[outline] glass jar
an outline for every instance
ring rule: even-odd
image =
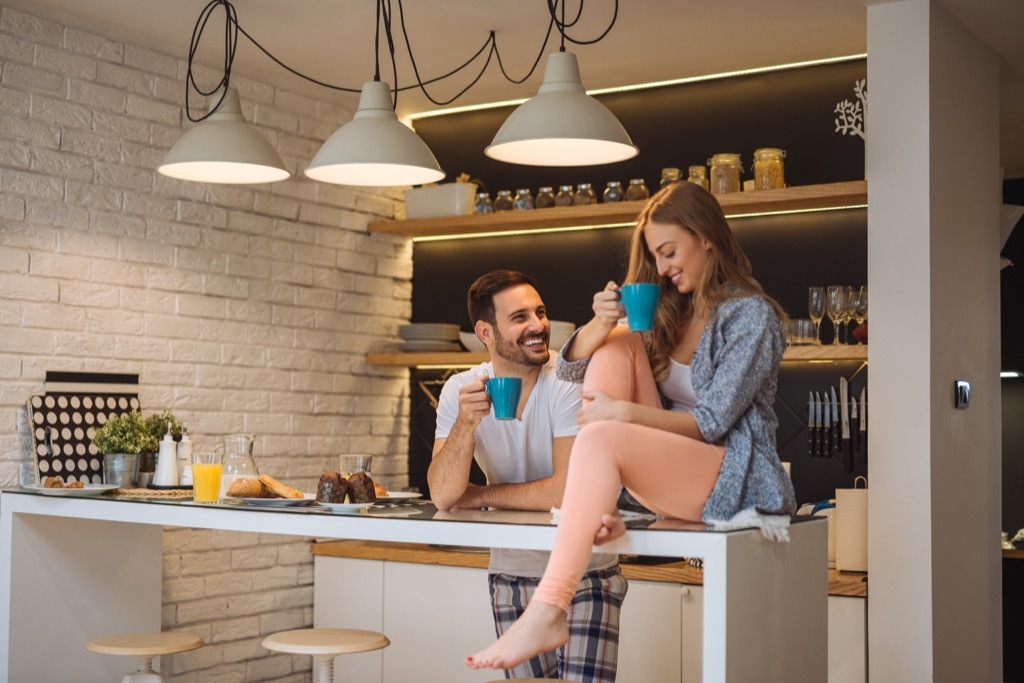
[[[742,169],[740,155],[731,153],[720,153],[713,156],[709,161],[711,167],[710,178],[710,190],[712,194],[723,194],[741,191],[740,176]]]
[[[661,173],[660,188],[664,188],[673,183],[681,180],[681,172],[679,168],[668,167],[662,169]]]
[[[219,495],[219,500],[223,502],[229,489],[235,480],[247,478],[256,478],[260,475],[252,455],[254,440],[253,436],[249,434],[236,434],[225,437],[223,445],[221,484]]]
[[[603,193],[603,203],[612,203],[622,201],[624,197],[624,193],[620,181],[609,181]]]
[[[649,198],[649,192],[644,180],[645,179],[640,178],[631,179],[628,187],[626,191],[626,201],[637,201]]]
[[[527,188],[522,188],[517,190],[514,200],[514,208],[517,210],[530,210],[534,208],[534,202],[531,191]]]
[[[706,167],[701,165],[695,165],[693,166],[689,166],[688,171],[689,175],[688,176],[687,181],[699,185],[705,189],[708,189],[708,181],[706,173]]]
[[[588,205],[596,203],[596,195],[590,183],[580,183],[573,197],[575,205]]]
[[[545,186],[539,188],[538,194],[535,200],[535,208],[549,208],[555,206],[555,195],[554,195],[552,186]]]
[[[784,178],[784,163],[785,151],[777,148],[761,148],[754,151],[754,190],[760,190],[777,189],[785,187]]]
[[[488,192],[477,192],[474,208],[475,213],[479,214],[490,213],[494,212],[494,207]]]
[[[573,189],[571,185],[562,185],[555,197],[555,206],[561,207],[570,206],[574,204]]]
[[[514,201],[510,190],[499,190],[493,205],[495,211],[505,211],[512,210],[514,206]]]

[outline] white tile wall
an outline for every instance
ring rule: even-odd
[[[188,424],[194,441],[212,443],[225,433],[247,431],[259,436],[255,451],[262,470],[309,491],[339,452],[370,452],[386,486],[407,484],[408,380],[404,370],[367,366],[365,352],[385,345],[411,313],[411,245],[403,238],[367,234],[368,221],[395,216],[401,192],[320,185],[300,175],[322,141],[352,113],[338,106],[234,75],[245,113],[275,145],[297,178],[266,186],[207,186],[166,179],[154,170],[168,148],[191,124],[183,114],[183,55],[167,55],[0,6],[0,481],[15,481],[15,460],[31,454],[25,400],[42,390],[46,370],[139,372],[143,412],[170,409]],[[163,628],[194,632],[208,643],[202,650],[166,658],[163,667],[177,682],[308,681],[309,658],[268,654],[258,643],[271,631],[312,625],[312,563],[306,538],[169,529],[165,531]]]

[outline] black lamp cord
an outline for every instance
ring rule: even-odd
[[[566,31],[576,25],[582,16],[585,0],[579,0],[578,12],[571,22],[566,22],[566,0],[561,0],[561,18],[559,18],[559,0],[545,0],[551,18],[543,42],[536,58],[527,73],[518,79],[509,75],[502,60],[495,32],[491,31],[482,46],[464,63],[444,74],[425,80],[421,78],[406,27],[402,0],[398,0],[399,23],[416,80],[414,85],[397,87],[398,80],[392,26],[392,0],[377,0],[374,81],[380,81],[380,33],[383,26],[392,68],[392,75],[396,86],[393,90],[393,106],[397,107],[398,92],[418,87],[432,104],[439,106],[450,104],[476,84],[486,71],[492,58],[496,59],[503,77],[511,83],[520,84],[532,76],[545,52],[553,29],[557,27],[560,38],[559,50],[564,52],[566,41],[578,45],[596,44],[605,37],[614,25],[618,14],[618,0],[613,0],[614,7],[612,17],[607,27],[598,37],[588,40],[573,39]],[[362,89],[333,85],[308,76],[289,66],[276,57],[239,25],[236,11],[230,0],[211,0],[201,12],[193,30],[188,57],[186,84],[185,109],[190,122],[204,121],[222,102],[229,84],[232,65],[237,47],[239,33],[246,37],[250,42],[274,62],[291,73],[317,85],[342,92],[359,93]],[[225,13],[224,58],[223,77],[209,90],[203,90],[194,78],[193,64],[203,33],[212,14],[220,6]],[[446,79],[467,68],[486,52],[486,57],[479,71],[464,88],[447,100],[435,99],[425,87]],[[190,104],[190,94],[193,89],[202,96],[212,95],[223,87],[220,100],[203,115],[198,117],[193,116]]]

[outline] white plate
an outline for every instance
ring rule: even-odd
[[[388,496],[377,496],[376,502],[381,503],[388,503],[401,501],[418,498],[422,497],[422,493],[414,492],[388,492]]]
[[[414,323],[407,325],[403,325],[398,328],[398,336],[404,340],[411,341],[417,340],[442,341],[457,341],[460,328],[458,324],[428,323]]]
[[[84,496],[95,496],[116,488],[116,485],[108,484],[85,484],[84,488],[48,488],[36,485],[23,487],[25,489],[46,495],[57,496],[71,496],[75,495]]]
[[[397,344],[397,348],[401,351],[408,352],[447,352],[451,351],[456,352],[462,350],[462,345],[456,342],[438,341],[405,341]]]
[[[334,513],[349,513],[358,512],[371,506],[374,503],[331,503],[320,501],[316,503],[321,506],[329,508]]]
[[[315,494],[310,493],[306,493],[302,499],[292,498],[250,498],[228,497],[233,500],[239,500],[249,505],[271,507],[293,507],[309,505],[315,501]]]

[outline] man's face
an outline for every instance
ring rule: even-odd
[[[543,302],[535,289],[528,285],[516,285],[500,292],[493,297],[496,321],[494,328],[494,340],[491,352],[508,361],[527,366],[541,366],[547,363],[550,356],[548,348],[550,325]]]

